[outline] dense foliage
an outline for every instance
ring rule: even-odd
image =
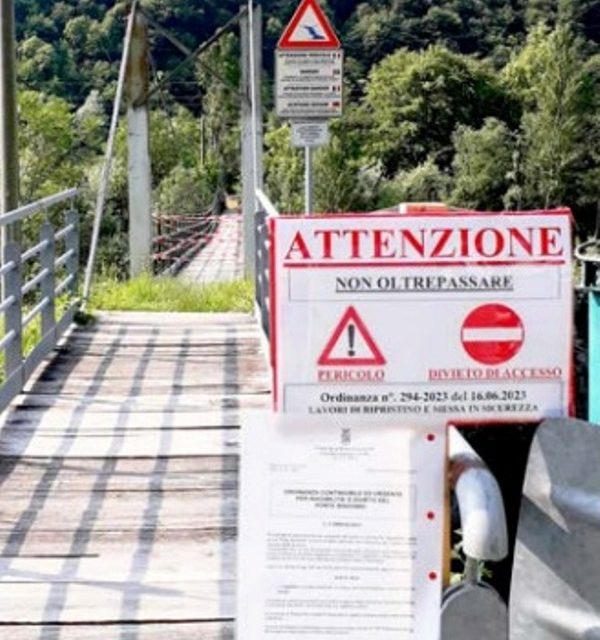
[[[445,200],[454,205],[483,209],[572,206],[582,234],[593,228],[600,194],[599,120],[600,40],[600,0],[369,0],[326,0],[321,1],[340,34],[346,50],[347,106],[344,117],[333,125],[331,144],[318,152],[316,160],[316,193],[318,210],[354,210],[389,206],[404,200]],[[23,200],[29,200],[74,183],[87,185],[91,197],[97,182],[121,52],[127,2],[110,0],[17,0]],[[218,182],[230,189],[239,189],[239,41],[234,31],[210,49],[195,63],[183,68],[152,100],[152,156],[157,207],[188,212],[201,208]],[[265,159],[267,191],[283,210],[302,210],[302,154],[290,147],[288,127],[272,114],[273,53],[277,39],[296,6],[296,0],[262,0],[265,17]],[[231,0],[143,0],[140,5],[148,16],[187,47],[194,49],[237,12],[240,2]],[[126,154],[124,124],[119,133],[114,176],[104,230],[117,240],[105,249],[104,260],[122,269],[125,262],[126,198]],[[153,82],[180,63],[184,55],[162,33],[151,28]]]

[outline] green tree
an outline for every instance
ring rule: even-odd
[[[462,124],[478,128],[487,116],[510,120],[516,118],[516,106],[498,80],[484,64],[465,56],[457,54],[436,45],[421,53],[400,50],[387,58],[373,70],[370,76],[364,105],[372,124],[367,147],[373,159],[381,159],[386,176],[395,175],[399,169],[408,169],[424,162],[431,156],[441,168],[449,168],[452,158],[452,136],[456,127]]]
[[[454,187],[450,197],[451,204],[462,207],[484,210],[497,210],[503,208],[505,195],[509,187],[509,178],[513,165],[514,139],[506,124],[494,118],[489,118],[479,130],[462,125],[458,127],[453,136],[456,153],[453,161],[454,179]]]
[[[77,138],[74,116],[68,103],[60,98],[25,90],[19,97],[19,131],[21,182],[21,201],[30,202],[69,187],[77,186],[85,176],[82,164],[85,154],[80,147],[82,141]]]
[[[315,171],[315,197],[317,211],[337,212],[366,209],[373,205],[374,198],[371,174],[367,169],[364,153],[364,141],[368,132],[362,119],[362,111],[352,105],[348,105],[342,118],[330,122],[331,139],[329,144],[319,149],[316,154]]]
[[[225,186],[231,187],[239,177],[240,169],[240,97],[239,92],[240,82],[239,49],[236,37],[232,33],[222,38],[201,57],[197,69],[199,84],[204,93],[202,100],[202,114],[207,145],[210,154],[217,163]]]
[[[293,212],[297,213],[303,211],[303,188],[304,162],[300,151],[291,146],[291,134],[289,126],[282,125],[278,127],[271,126],[265,136],[266,151],[264,160],[265,170],[265,184],[267,192],[278,209],[283,212]]]
[[[451,186],[451,178],[439,169],[434,160],[430,158],[421,164],[413,168],[399,171],[393,180],[384,182],[381,187],[378,208],[392,207],[405,202],[446,202]]]
[[[542,26],[533,31],[526,46],[511,63],[505,73],[508,82],[522,95],[526,108],[522,121],[523,155],[523,190],[524,204],[531,207],[569,205],[589,210],[598,197],[598,188],[589,191],[589,174],[596,176],[598,169],[597,151],[600,131],[598,121],[600,66],[597,57],[586,58],[584,41],[574,35],[570,27],[561,25],[550,32]]]
[[[191,167],[187,167],[180,165],[175,166],[160,184],[154,196],[156,210],[163,214],[188,215],[197,215],[207,210],[214,198],[217,189],[219,176],[217,167],[212,163],[206,163],[202,166],[198,165]]]

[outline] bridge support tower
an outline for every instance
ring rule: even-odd
[[[147,96],[149,87],[149,53],[147,20],[140,12],[136,12],[127,70],[128,134],[128,167],[130,276],[135,277],[150,269],[151,263],[152,233],[152,183],[149,140],[149,113]]]

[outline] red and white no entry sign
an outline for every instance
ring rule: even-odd
[[[525,334],[523,323],[519,315],[510,307],[500,304],[487,304],[478,307],[468,314],[462,325],[461,340],[464,348],[471,357],[478,362],[487,365],[499,365],[512,359],[520,350],[524,342]]]

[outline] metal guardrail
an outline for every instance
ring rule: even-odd
[[[20,245],[15,242],[8,242],[3,248],[0,275],[4,287],[0,311],[4,318],[4,331],[0,343],[0,352],[4,357],[4,380],[0,388],[0,411],[4,410],[23,387],[35,369],[52,350],[73,321],[80,304],[78,296],[79,250],[79,214],[71,207],[66,213],[66,219],[62,227],[58,229],[46,219],[41,227],[37,244],[23,252]],[[71,189],[0,216],[0,227],[14,223],[40,212],[47,212],[51,207],[71,203],[78,195],[77,189]],[[24,332],[35,320],[40,324],[39,338],[28,355],[24,356]],[[65,296],[66,300],[61,316],[57,319],[57,299]],[[62,251],[57,252],[57,246],[62,247]]]
[[[255,265],[255,295],[257,308],[263,330],[267,338],[270,338],[270,250],[269,227],[269,218],[276,217],[280,214],[273,204],[263,191],[259,189],[256,192],[256,198],[261,207],[255,215],[255,244],[256,248]]]
[[[154,215],[155,232],[153,242],[152,264],[155,275],[174,276],[206,245],[213,236],[219,224],[221,212],[223,208],[223,195],[220,191],[216,195],[210,208],[201,214],[195,215]]]

